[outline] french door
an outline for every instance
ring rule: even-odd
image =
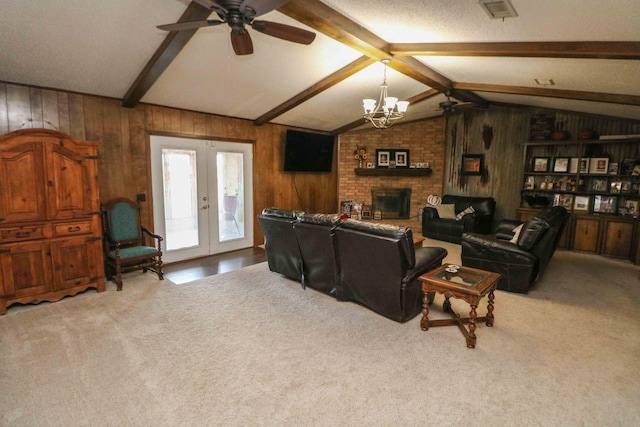
[[[154,223],[155,231],[164,237],[163,259],[166,263],[249,247],[253,245],[252,156],[252,144],[159,136],[151,135],[151,156]]]

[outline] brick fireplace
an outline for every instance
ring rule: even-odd
[[[412,227],[413,233],[421,233],[421,222],[418,215],[430,194],[442,195],[445,155],[445,119],[440,118],[431,120],[401,124],[385,130],[370,129],[355,131],[340,135],[338,159],[338,178],[339,182],[338,195],[340,201],[350,200],[363,202],[367,205],[373,205],[372,190],[384,188],[409,189],[408,212],[403,213],[404,218],[383,218],[381,222]],[[375,162],[375,149],[408,149],[410,163],[429,163],[432,169],[431,176],[379,176],[357,175],[354,169],[358,167],[358,163],[353,154],[358,146],[365,146],[368,156],[364,163]]]

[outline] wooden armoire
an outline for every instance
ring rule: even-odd
[[[97,172],[97,142],[77,141],[62,132],[44,129],[23,129],[0,136],[0,314],[6,314],[8,306],[15,303],[37,303],[43,301],[56,301],[90,288],[96,288],[99,293],[105,289],[104,267],[102,251]]]

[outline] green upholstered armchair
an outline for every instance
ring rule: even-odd
[[[115,198],[101,205],[104,242],[105,266],[107,279],[113,280],[114,274],[118,292],[122,290],[121,273],[142,269],[144,273],[148,270],[155,272],[161,281],[163,280],[161,243],[164,239],[160,236],[152,233],[141,225],[140,214],[140,205],[126,198]]]

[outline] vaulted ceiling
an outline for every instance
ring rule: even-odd
[[[157,25],[219,17],[203,6],[208,1],[168,0],[20,0],[0,0],[0,81],[120,98],[125,106],[132,107],[141,102],[252,120],[258,125],[271,122],[289,126],[338,133],[362,126],[362,98],[378,98],[384,70],[381,59],[390,58],[387,74],[390,95],[411,101],[406,121],[441,115],[438,104],[445,100],[443,93],[450,89],[459,103],[470,102],[479,108],[494,105],[524,105],[640,120],[640,8],[635,0],[535,0],[510,0],[518,16],[492,20],[476,0],[292,0],[258,18],[314,31],[318,36],[310,45],[292,43],[249,29],[254,47],[253,55],[235,56],[226,24],[188,31],[168,32],[157,29]],[[535,80],[553,80],[553,85],[538,85]],[[271,3],[259,0],[250,3]]]

